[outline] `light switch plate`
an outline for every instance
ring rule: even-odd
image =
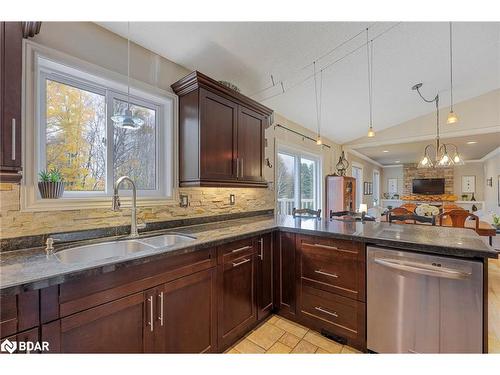
[[[230,205],[234,205],[235,203],[235,194],[230,194],[229,199],[229,203]]]
[[[189,198],[187,194],[180,194],[180,207],[188,207],[189,205]]]

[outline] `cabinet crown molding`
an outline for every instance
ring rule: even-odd
[[[270,117],[273,115],[273,110],[254,100],[223,85],[217,81],[198,71],[194,71],[189,74],[170,86],[179,97],[185,95],[192,91],[200,88],[204,88],[223,96],[236,101],[261,114]]]

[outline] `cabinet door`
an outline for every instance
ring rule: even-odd
[[[278,234],[278,247],[275,256],[275,287],[276,303],[281,315],[294,319],[296,313],[296,280],[297,276],[296,263],[296,253],[295,234],[282,232]]]
[[[238,139],[238,154],[237,158],[238,168],[238,179],[244,181],[255,181],[260,182],[264,180],[263,175],[264,151],[264,132],[267,119],[266,117],[242,106],[239,106],[238,125],[237,135]]]
[[[163,317],[165,326],[165,353],[195,353],[216,352],[216,330],[216,276],[215,269],[209,269],[165,284],[163,291],[164,295],[164,313]]]
[[[0,55],[0,84],[1,90],[0,97],[1,117],[2,117],[0,133],[1,143],[1,152],[0,169],[7,171],[15,171],[20,170],[21,164],[21,92],[22,70],[22,22],[2,22],[0,26],[0,36],[1,42]]]
[[[260,237],[258,240],[257,255],[257,289],[257,317],[259,321],[270,314],[273,307],[273,240],[272,233],[269,233]]]
[[[249,329],[256,320],[255,295],[255,277],[255,265],[254,254],[250,254],[235,258],[220,265],[219,278],[218,325],[219,350],[224,350]]]
[[[200,89],[200,99],[201,115],[200,131],[201,135],[200,140],[200,178],[214,181],[221,180],[236,180],[236,129],[238,109],[237,104],[208,91],[204,89]]]
[[[42,326],[42,340],[49,342],[50,352],[75,353],[140,353],[144,351],[144,332],[146,306],[143,292],[141,292],[75,314]]]

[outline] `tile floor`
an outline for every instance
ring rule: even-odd
[[[308,329],[295,323],[278,316],[273,315],[242,339],[226,352],[237,354],[242,353],[246,354],[253,353],[307,353],[311,354],[334,353],[360,353],[359,351],[328,339],[317,332]],[[489,318],[488,330],[489,350],[490,353],[500,353],[500,259],[498,260],[489,260],[489,284],[488,288]]]
[[[226,352],[230,354],[281,354],[294,353],[317,354],[346,354],[361,353],[355,349],[328,339],[314,331],[283,318],[273,315],[249,333]]]

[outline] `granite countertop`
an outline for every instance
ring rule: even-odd
[[[76,278],[110,272],[120,268],[153,261],[161,257],[178,255],[222,244],[230,241],[265,233],[278,229],[282,231],[356,240],[372,244],[435,254],[475,258],[498,258],[498,253],[483,242],[474,231],[467,229],[448,228],[417,225],[403,225],[373,222],[351,222],[296,218],[289,216],[274,217],[266,215],[177,228],[153,232],[147,232],[144,237],[170,233],[188,234],[197,238],[193,241],[161,249],[150,249],[119,258],[111,258],[86,263],[70,264],[62,263],[53,255],[47,256],[43,247],[4,252],[0,253],[0,288],[2,294],[10,294],[25,290],[38,289],[57,284]],[[55,251],[78,245],[102,242],[124,238],[123,236],[106,238],[56,246]]]

